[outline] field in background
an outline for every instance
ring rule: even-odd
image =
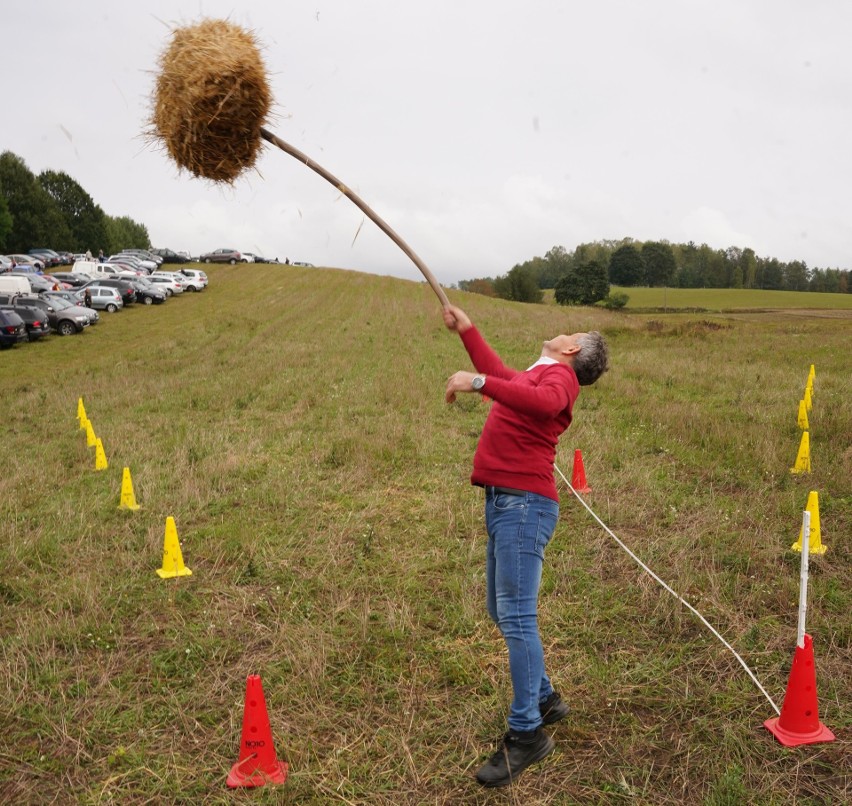
[[[753,289],[693,289],[650,287],[625,287],[611,286],[611,293],[620,292],[629,296],[628,309],[703,309],[713,311],[729,311],[745,309],[775,311],[788,309],[852,311],[852,294],[776,291]]]
[[[336,270],[210,266],[211,288],[152,309],[129,308],[78,337],[51,340],[0,353],[4,414],[0,513],[0,801],[29,803],[558,804],[819,804],[848,802],[852,638],[849,543],[852,463],[848,320],[791,315],[640,314],[517,304],[449,291],[510,365],[528,366],[545,338],[568,330],[602,329],[611,343],[613,371],[583,392],[557,461],[568,477],[574,448],[582,449],[594,509],[607,524],[733,643],[780,707],[795,643],[799,558],[791,552],[809,490],[819,491],[825,557],[813,558],[808,623],[815,642],[821,719],[839,735],[833,744],[786,750],[761,725],[773,709],[727,650],[688,611],[640,570],[564,489],[560,522],[548,552],[539,613],[552,678],[574,710],[553,732],[558,752],[526,773],[512,792],[486,793],[471,778],[503,730],[510,691],[502,641],[484,612],[482,494],[468,484],[471,459],[488,406],[470,395],[451,408],[442,402],[445,379],[468,363],[458,339],[443,328],[436,299],[424,284]],[[281,789],[232,794],[224,783],[238,750],[246,674],[261,673],[279,756],[290,762],[290,781]],[[812,362],[816,367],[809,478],[790,475],[799,442],[797,406]],[[165,519],[174,516],[192,578],[158,579]],[[80,395],[111,463],[99,474],[74,416]],[[122,466],[130,466],[141,511],[118,511]]]

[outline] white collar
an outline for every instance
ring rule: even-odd
[[[525,370],[527,371],[531,370],[538,366],[543,365],[548,365],[560,363],[553,358],[542,356],[532,365]]]

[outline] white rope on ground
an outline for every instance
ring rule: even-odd
[[[554,465],[556,470],[573,494],[600,525],[636,563],[666,590],[675,597],[685,606],[708,628],[734,656],[749,676],[766,698],[776,713],[780,716],[780,711],[770,696],[742,658],[731,645],[693,606],[677,593],[655,573],[632,551],[619,539],[588,505],[574,488],[558,466]]]

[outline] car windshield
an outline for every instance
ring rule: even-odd
[[[50,301],[51,306],[52,306],[57,310],[64,310],[73,306],[69,302],[64,299],[56,297],[52,297]]]

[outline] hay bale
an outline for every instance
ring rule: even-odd
[[[179,166],[197,176],[228,183],[255,164],[262,143],[261,130],[271,106],[271,92],[254,34],[226,21],[208,19],[173,31],[171,43],[160,57],[149,136],[163,145]]]

